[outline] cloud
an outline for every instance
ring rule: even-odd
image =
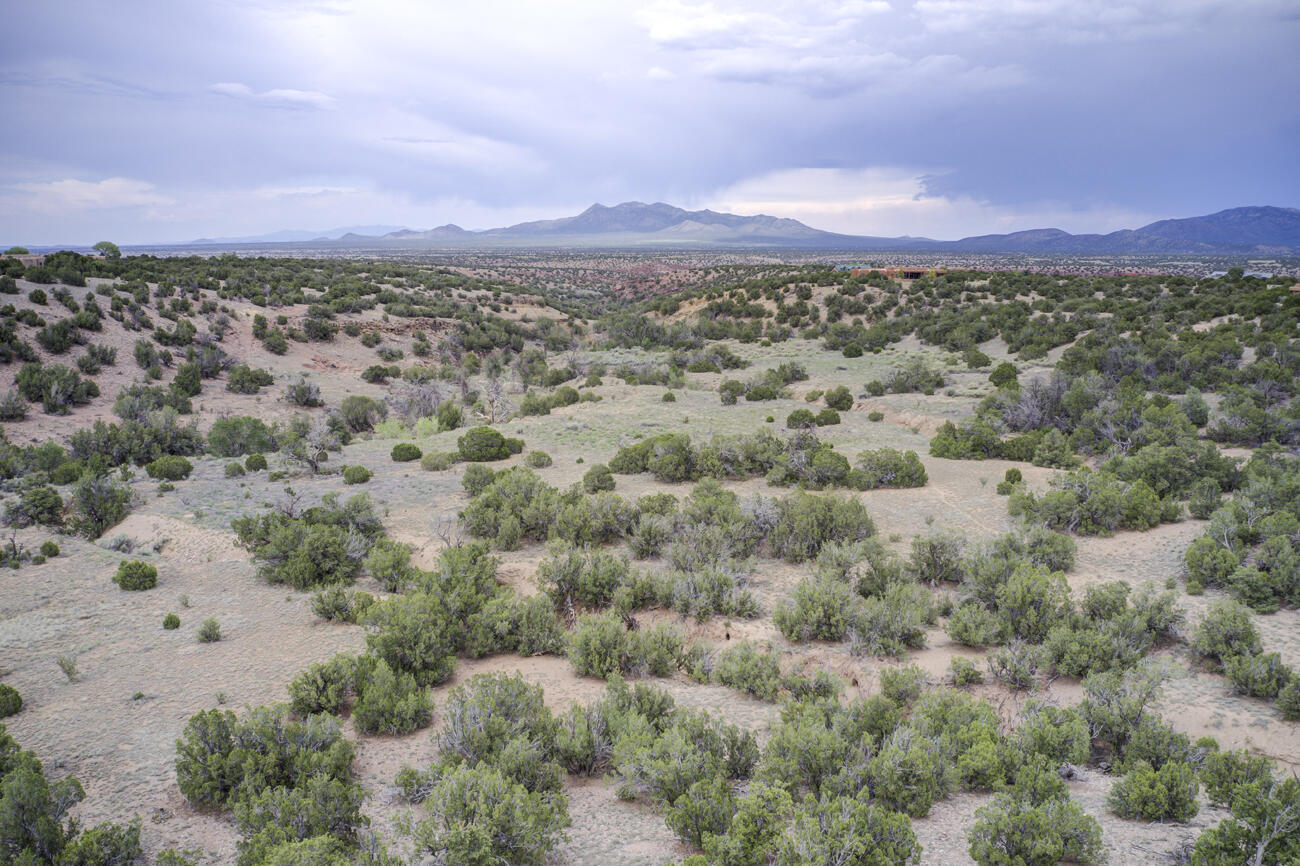
[[[212,85],[209,89],[213,92],[237,99],[274,107],[328,109],[335,103],[335,99],[327,94],[316,91],[307,91],[291,89],[275,89],[259,92],[253,90],[245,84],[230,82],[221,82]]]
[[[1074,232],[1104,232],[1137,227],[1155,219],[1152,215],[1110,205],[1074,208],[1059,202],[1036,201],[1008,207],[967,196],[934,195],[928,189],[934,173],[907,167],[871,167],[858,169],[802,168],[771,172],[734,183],[705,198],[700,204],[711,209],[747,214],[763,213],[797,219],[815,228],[851,234],[882,236],[924,236],[944,240],[985,233],[998,233],[1053,226]]]
[[[173,203],[172,199],[156,192],[152,184],[134,179],[116,177],[92,182],[69,178],[41,183],[21,183],[15,185],[21,200],[26,207],[49,213],[62,213],[78,211],[166,206]]]
[[[755,14],[720,10],[712,3],[689,4],[676,0],[658,0],[638,13],[637,18],[645,27],[650,39],[656,42],[684,48],[699,48],[733,44],[738,34],[752,32],[764,17]]]
[[[213,4],[111,3],[69,0],[15,6],[10,29],[23,34],[0,57],[0,96],[10,125],[0,172],[0,233],[30,239],[199,237],[364,222],[421,226],[449,220],[491,226],[512,220],[509,209],[556,217],[597,201],[662,200],[685,205],[728,192],[732,202],[795,206],[832,228],[942,235],[1056,223],[1068,228],[1102,228],[1113,212],[1181,216],[1259,201],[1300,204],[1300,165],[1295,158],[1300,116],[1300,13],[1295,0],[673,0],[445,3],[422,0],[225,0]],[[837,203],[834,189],[813,197],[805,186],[782,197],[750,182],[812,167],[855,192]],[[861,176],[862,166],[903,167],[892,173]],[[64,26],[71,9],[79,27]]]
[[[356,194],[360,191],[355,187],[321,186],[261,187],[251,190],[248,194],[254,198],[277,199],[300,197],[344,196]]]
[[[993,67],[993,74],[973,74],[974,67],[953,54],[938,55],[904,46],[886,24],[893,7],[882,0],[842,0],[838,2],[768,3],[765,8],[721,6],[712,2],[688,3],[683,0],[657,0],[639,11],[636,18],[652,41],[689,59],[701,74],[723,82],[790,87],[816,96],[834,97],[876,87],[896,88],[928,83],[938,76],[945,78],[947,87],[998,86],[1019,82],[1023,77],[1011,67]]]
[[[937,32],[973,34],[1028,32],[1069,42],[1146,39],[1155,36],[1186,35],[1188,31],[1208,24],[1220,16],[1278,18],[1295,15],[1295,4],[1289,0],[1129,0],[1120,4],[1110,0],[917,0],[914,11],[924,27]]]

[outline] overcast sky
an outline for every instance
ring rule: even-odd
[[[46,0],[7,4],[0,64],[0,243],[137,243],[369,224],[425,228],[449,222],[476,229],[576,213],[593,202],[650,201],[798,218],[815,227],[858,234],[948,237],[1050,226],[1073,231],[1106,231],[1248,204],[1300,205],[1300,4],[1295,0],[656,0],[471,0],[216,0],[177,2]]]

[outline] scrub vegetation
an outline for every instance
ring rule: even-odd
[[[559,253],[433,261],[55,255],[30,271],[5,257],[0,356],[13,382],[0,404],[6,602],[0,737],[0,847],[13,862],[312,864],[822,864],[1288,863],[1300,858],[1300,731],[1300,293],[1291,278],[1073,275],[962,271],[900,282],[822,265],[695,263],[668,292],[613,281],[624,264],[576,267]]]

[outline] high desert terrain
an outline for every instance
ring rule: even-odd
[[[58,256],[0,277],[0,333],[10,393],[1,400],[6,574],[0,596],[0,674],[21,705],[6,719],[1,862],[259,864],[392,863],[731,864],[1300,863],[1300,294],[1294,278],[1103,277],[954,270],[912,279],[805,264],[644,260],[603,284],[598,261],[557,268],[540,253],[495,261],[481,252],[472,261]]]

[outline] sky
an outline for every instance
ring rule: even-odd
[[[1245,205],[1300,206],[1300,5],[1287,0],[568,0],[557,2],[399,0],[45,0],[7,6],[0,62],[0,244],[150,243],[375,224],[427,228],[451,222],[473,230],[577,213],[591,204],[634,200],[797,218],[817,228],[863,235],[953,237],[1045,227],[1102,232]]]

